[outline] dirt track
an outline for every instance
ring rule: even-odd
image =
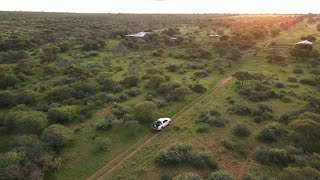
[[[139,151],[142,148],[148,144],[153,139],[159,135],[159,133],[149,133],[146,135],[137,142],[131,146],[126,150],[114,158],[105,165],[99,170],[92,175],[85,179],[102,179],[110,173],[116,168]],[[189,105],[184,108],[179,112],[177,114],[178,116],[172,118],[174,122],[177,122],[180,118],[191,110],[193,109],[193,107],[200,103],[201,103],[214,93],[217,89],[221,87],[231,80],[233,80],[231,76],[221,80],[207,93],[201,96],[196,99]],[[135,148],[135,146],[141,142],[146,137],[148,137],[141,145]],[[100,174],[103,170],[108,169],[108,168],[110,169],[101,175]],[[131,150],[134,149],[130,154],[126,155],[130,150]],[[115,163],[115,165],[111,167],[112,163],[113,164]],[[120,160],[117,164],[116,161]]]

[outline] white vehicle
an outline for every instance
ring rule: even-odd
[[[161,118],[159,119],[153,123],[153,129],[160,131],[161,130],[167,126],[170,125],[171,121],[171,119],[169,118]]]

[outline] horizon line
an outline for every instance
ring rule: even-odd
[[[37,13],[57,13],[76,14],[134,14],[139,15],[148,14],[152,15],[153,14],[164,15],[168,14],[175,15],[193,15],[197,14],[204,15],[216,14],[243,15],[307,15],[309,14],[320,15],[319,13],[311,13],[313,12],[305,13],[263,13],[239,13],[233,12],[219,13],[211,12],[203,13],[205,12],[199,13],[168,13],[170,12],[164,13],[157,13],[143,12],[139,13],[131,12],[80,12],[62,11],[34,11],[16,10],[0,10],[0,12],[18,12]]]

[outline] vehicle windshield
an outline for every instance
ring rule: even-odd
[[[153,125],[156,126],[160,126],[161,124],[161,122],[159,121],[155,121]]]

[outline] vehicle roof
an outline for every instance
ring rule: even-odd
[[[166,117],[164,118],[160,118],[156,121],[162,121],[171,119]]]

